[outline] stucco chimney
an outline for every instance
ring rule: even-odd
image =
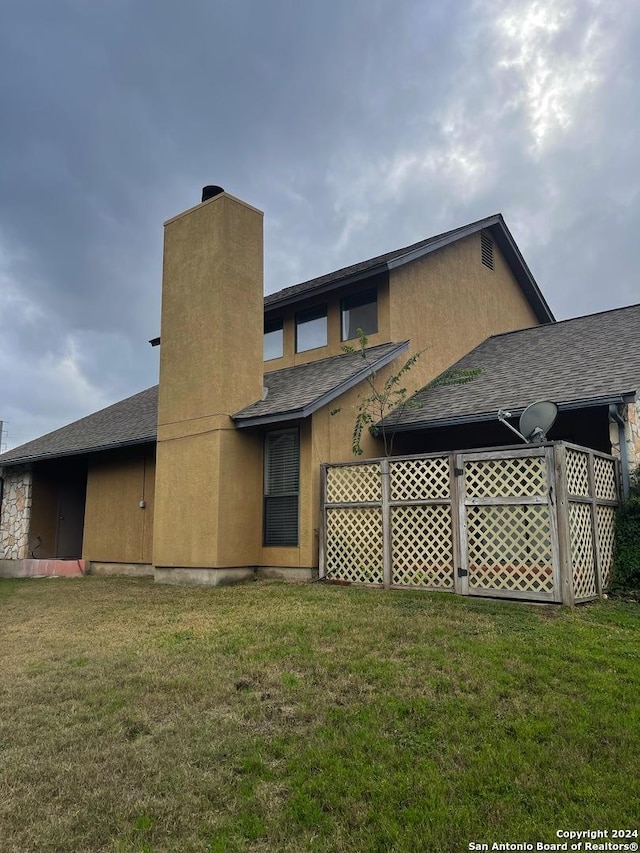
[[[229,415],[261,398],[263,387],[263,260],[262,213],[217,187],[204,187],[202,203],[166,222],[164,247],[156,495],[154,531],[154,561],[157,567],[206,569],[255,564],[259,538],[254,521],[245,524],[247,513],[260,515],[260,443],[257,437],[238,434]]]

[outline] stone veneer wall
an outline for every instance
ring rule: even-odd
[[[4,485],[2,503],[0,510],[0,559],[24,559],[28,557],[29,534],[32,498],[32,472],[26,467],[14,467],[4,470],[0,468],[0,475],[4,480]]]
[[[631,473],[640,466],[640,393],[636,398],[635,402],[628,403],[624,408],[625,431],[629,469]],[[619,459],[620,455],[619,433],[617,423],[610,423],[610,436],[612,451],[612,455]]]

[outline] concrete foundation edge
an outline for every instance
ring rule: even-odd
[[[198,568],[184,567],[155,567],[155,579],[156,583],[177,585],[210,586],[227,585],[255,579],[255,571],[253,567]]]
[[[296,582],[307,582],[318,577],[318,568],[275,566],[210,568],[172,567],[159,568],[147,563],[137,563],[86,561],[86,569],[83,565],[85,561],[81,561],[85,572],[77,571],[78,576],[83,573],[99,576],[118,576],[155,578],[156,583],[180,585],[196,585],[211,586],[226,585],[259,579],[275,579]],[[11,560],[0,559],[0,577],[8,578],[40,576],[31,566],[27,567],[26,563],[33,563],[37,561]],[[43,577],[45,563],[54,562],[41,560]],[[75,568],[78,561],[68,561]],[[50,570],[45,574],[53,574]]]
[[[298,582],[307,582],[318,577],[318,569],[310,567],[289,567],[267,566],[257,567],[256,574],[259,579],[279,579]]]
[[[87,561],[87,574],[102,576],[118,576],[141,577],[154,577],[154,567],[152,564],[140,563],[117,563],[93,561]]]
[[[291,581],[306,582],[317,576],[317,569],[304,567],[234,567],[212,568],[172,567],[155,567],[155,583],[181,585],[196,585],[213,586],[234,584],[257,579],[279,579]]]

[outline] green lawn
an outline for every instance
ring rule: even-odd
[[[608,601],[570,610],[412,593],[267,582],[217,589],[159,587],[146,580],[89,578],[78,580],[0,580],[0,851],[19,851],[412,851],[455,853],[469,849],[469,842],[557,841],[556,830],[633,828],[640,812],[639,788],[640,607]]]

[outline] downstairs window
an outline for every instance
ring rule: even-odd
[[[299,430],[296,428],[266,433],[264,451],[264,471],[263,544],[274,546],[298,546],[298,538],[299,467]]]

